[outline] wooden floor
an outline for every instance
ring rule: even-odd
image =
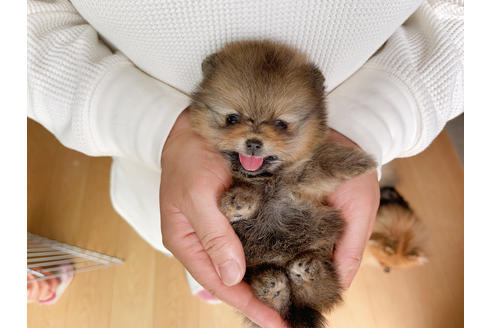
[[[28,305],[28,325],[33,328],[56,327],[104,327],[125,328],[170,327],[187,328],[240,327],[240,321],[234,310],[226,305],[210,305],[202,303],[189,293],[183,268],[179,262],[152,249],[112,209],[109,196],[109,174],[111,158],[91,158],[62,147],[53,136],[36,123],[28,121],[28,230],[43,236],[124,259],[125,263],[116,267],[78,274],[64,295],[54,306]],[[397,161],[397,169],[402,178],[400,190],[430,229],[430,263],[423,267],[405,271],[393,271],[388,275],[375,268],[365,267],[360,270],[350,290],[346,293],[345,302],[330,315],[331,327],[358,328],[445,328],[463,327],[463,169],[447,136],[442,133],[427,150],[418,156]]]

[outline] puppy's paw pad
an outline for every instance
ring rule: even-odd
[[[246,219],[252,216],[256,210],[259,202],[259,200],[250,190],[246,190],[242,188],[232,188],[223,195],[220,205],[222,210],[227,217],[232,221]]]
[[[301,283],[316,281],[319,277],[319,275],[323,268],[323,263],[319,260],[310,256],[304,256],[294,260],[289,264],[288,269],[289,276],[292,281],[297,284],[303,284]]]
[[[290,290],[287,276],[283,272],[275,270],[270,270],[258,276],[251,282],[251,286],[256,296],[265,303],[278,310],[282,309],[288,302],[290,295]]]

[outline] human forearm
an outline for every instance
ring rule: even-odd
[[[374,156],[380,165],[398,157],[411,156],[425,149],[449,120],[463,111],[463,95],[462,91],[463,69],[463,1],[438,1],[426,1],[367,63],[328,96],[328,102],[330,115],[329,120],[331,127],[349,137]]]
[[[140,71],[121,53],[111,51],[100,39],[97,33],[79,14],[69,1],[58,0],[53,2],[35,1],[28,1],[28,115],[45,126],[66,146],[93,156],[119,156],[134,159],[159,170],[161,150],[168,133],[178,115],[187,105],[189,101],[185,95]]]

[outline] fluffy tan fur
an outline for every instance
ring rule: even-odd
[[[410,209],[404,208],[397,204],[394,204],[381,207],[378,213],[373,232],[367,246],[370,256],[374,256],[379,266],[388,272],[393,269],[398,268],[406,268],[421,265],[427,262],[428,260],[424,252],[424,245],[426,238],[426,230],[422,223]]]
[[[326,109],[324,99],[324,76],[304,55],[284,45],[266,41],[246,41],[229,44],[205,59],[202,65],[204,77],[194,95],[190,110],[195,131],[210,141],[229,162],[233,179],[232,185],[219,199],[219,207],[229,219],[243,245],[247,266],[246,279],[258,298],[281,313],[293,328],[325,326],[322,311],[330,309],[340,298],[340,285],[332,258],[334,246],[342,234],[344,223],[338,212],[324,203],[323,199],[342,181],[374,169],[376,163],[362,151],[327,143]],[[245,157],[261,159],[260,167],[248,170],[240,159]]]
[[[286,46],[269,42],[250,41],[228,44],[221,51],[210,56],[204,62],[204,78],[194,96],[193,116],[192,124],[199,133],[215,144],[218,149],[237,149],[242,147],[245,140],[260,135],[264,136],[264,153],[277,153],[283,160],[286,166],[308,157],[315,147],[324,140],[327,130],[324,111],[313,109],[324,108],[323,77],[316,67],[309,63],[305,56]],[[225,116],[232,113],[237,113],[247,117],[238,124],[226,129]],[[283,119],[290,126],[281,134],[273,122],[278,119]],[[202,124],[206,120],[210,124]]]
[[[383,169],[383,174],[380,182],[381,190],[381,200],[372,234],[368,243],[364,256],[366,264],[371,264],[382,268],[385,272],[389,272],[393,269],[400,268],[407,268],[421,265],[429,261],[425,253],[425,245],[427,238],[427,229],[411,208],[406,201],[398,192],[395,188],[395,184],[398,180],[395,169],[390,165],[386,165]]]

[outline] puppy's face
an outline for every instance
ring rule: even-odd
[[[426,232],[425,228],[410,209],[404,207],[399,204],[382,205],[378,212],[373,232],[367,246],[369,250],[376,259],[378,264],[385,272],[389,272],[394,268],[404,268],[418,266],[425,264],[428,260],[423,250],[423,246],[426,236]]]
[[[194,95],[194,101],[191,107],[193,125],[196,131],[212,142],[221,153],[230,161],[233,171],[239,172],[248,177],[269,176],[282,165],[289,165],[306,158],[326,133],[323,80],[321,73],[302,56],[288,48],[270,43],[261,42],[241,42],[227,46],[217,53],[207,58],[203,64],[204,78],[199,89]]]

